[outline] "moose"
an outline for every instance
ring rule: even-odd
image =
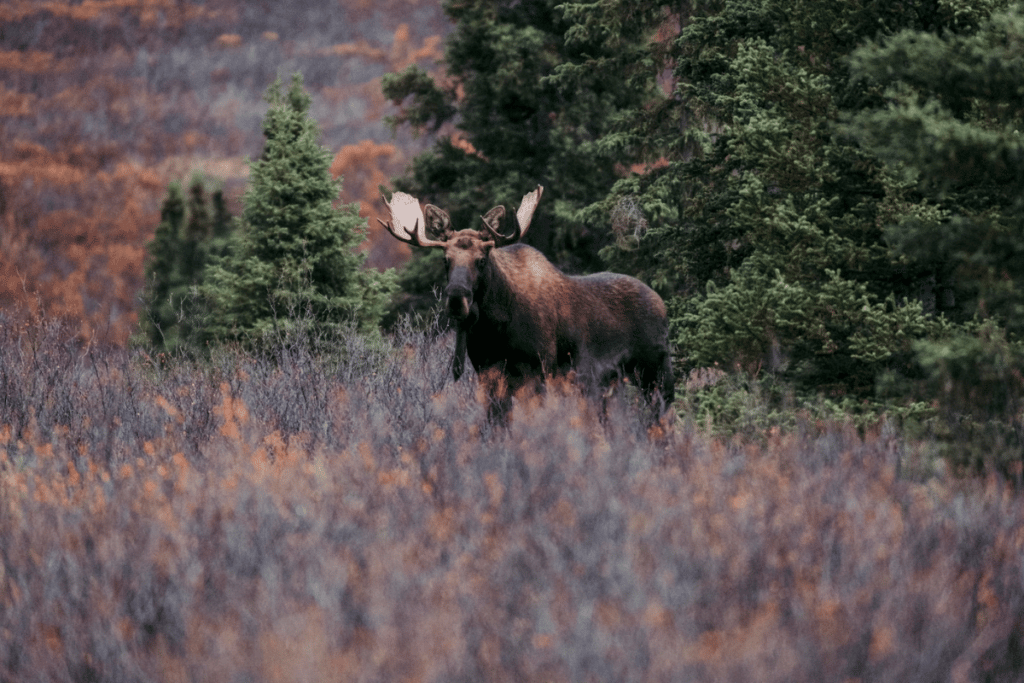
[[[464,373],[466,355],[480,377],[491,377],[491,416],[507,414],[511,406],[511,393],[531,381],[553,375],[575,374],[576,380],[590,393],[623,377],[633,378],[648,400],[662,412],[675,398],[665,304],[658,294],[634,277],[606,272],[582,276],[567,276],[553,266],[539,250],[519,242],[528,230],[544,188],[540,185],[523,197],[508,234],[500,230],[506,207],[498,205],[483,215],[483,229],[454,229],[449,213],[428,203],[423,211],[416,197],[396,191],[390,201],[381,197],[391,216],[387,222],[377,219],[396,239],[420,248],[443,248],[448,279],[444,295],[448,314],[456,322],[456,344],[452,373],[457,381]],[[503,379],[507,390],[503,396],[497,387]]]

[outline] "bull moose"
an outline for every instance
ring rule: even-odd
[[[506,414],[511,404],[509,394],[533,379],[573,372],[584,388],[593,391],[621,377],[633,377],[649,401],[662,409],[673,401],[674,391],[665,304],[658,294],[635,278],[607,272],[583,276],[567,276],[554,267],[538,250],[518,242],[527,231],[544,188],[540,185],[525,195],[512,219],[514,226],[508,235],[500,231],[506,208],[497,205],[483,216],[483,229],[455,229],[447,212],[428,203],[423,211],[416,198],[398,191],[389,202],[382,196],[391,220],[379,222],[398,240],[419,247],[444,249],[448,281],[444,293],[448,315],[456,321],[457,332],[452,374],[457,381],[464,372],[466,355],[479,375],[504,378],[509,393],[492,398],[492,413]],[[432,240],[427,231],[440,237]]]

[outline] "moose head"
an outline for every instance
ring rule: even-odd
[[[390,202],[382,198],[390,213],[390,221],[377,220],[398,240],[419,247],[444,249],[448,283],[444,294],[448,313],[456,320],[466,320],[474,310],[474,297],[492,249],[518,242],[528,230],[534,213],[543,192],[543,187],[539,185],[524,196],[517,211],[513,216],[514,226],[510,234],[502,234],[500,227],[505,215],[505,206],[498,205],[482,216],[483,229],[477,230],[471,228],[455,230],[448,212],[428,203],[423,211],[416,198],[401,192],[394,193]],[[428,231],[441,239],[429,239]]]

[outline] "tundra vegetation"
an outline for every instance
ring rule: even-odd
[[[387,108],[380,90],[380,76],[417,62],[429,69],[450,26],[437,3],[430,0],[292,0],[284,5],[240,0],[149,0],[78,2],[0,1],[0,305],[10,312],[38,310],[76,322],[82,338],[124,345],[142,320],[138,294],[145,281],[145,249],[161,219],[158,208],[170,182],[179,182],[188,196],[194,172],[209,178],[207,193],[222,189],[230,213],[240,213],[240,194],[249,174],[244,159],[257,157],[264,143],[260,123],[268,107],[261,97],[276,77],[301,72],[312,99],[311,109],[332,154],[331,175],[345,175],[342,202],[361,202],[367,212],[378,196],[377,186],[399,172],[429,138],[392,137],[382,121]],[[375,223],[363,250],[375,268],[393,266],[402,261],[401,247],[386,235],[374,241]]]
[[[719,437],[690,422],[651,438],[626,400],[613,400],[606,425],[571,383],[524,402],[507,428],[490,431],[476,384],[449,378],[453,336],[406,328],[373,343],[352,330],[325,342],[285,333],[270,354],[223,346],[210,358],[155,365],[140,351],[80,347],[71,333],[52,321],[20,326],[5,316],[0,332],[0,681],[374,680],[723,680],[764,682],[921,681],[1019,681],[1024,673],[1024,501],[997,476],[967,479],[941,474],[932,448],[905,441],[887,425],[861,432],[849,424],[806,421],[793,430],[747,430]]]

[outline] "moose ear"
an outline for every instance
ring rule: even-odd
[[[490,228],[495,234],[500,234],[501,222],[505,214],[505,207],[500,205],[491,209],[482,218],[486,226]]]
[[[425,215],[427,231],[431,234],[447,239],[451,233],[451,220],[449,214],[445,211],[433,205],[429,204],[425,206]]]

